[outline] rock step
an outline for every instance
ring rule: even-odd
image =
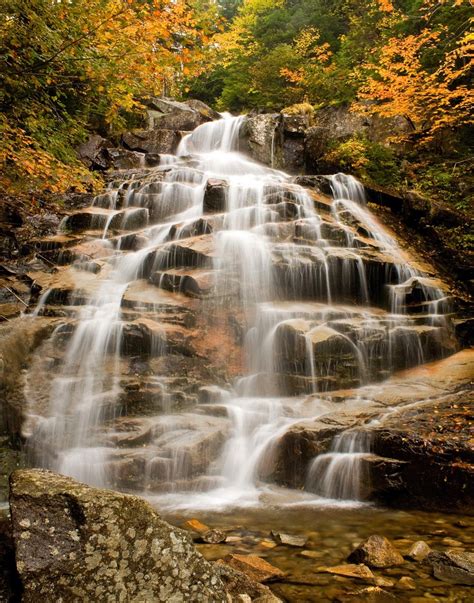
[[[217,257],[217,253],[212,235],[203,235],[160,245],[154,250],[149,252],[145,261],[144,268],[144,274],[148,276],[158,270],[162,270],[172,268],[200,268],[211,267],[214,261]]]
[[[200,270],[172,269],[171,270],[154,272],[150,277],[150,282],[156,286],[169,291],[180,292],[188,296],[201,298],[208,297],[214,291],[216,284],[216,271]]]
[[[394,327],[384,322],[365,322],[358,320],[343,319],[321,323],[299,319],[293,319],[282,323],[275,332],[274,353],[276,372],[307,377],[312,374],[318,390],[321,379],[325,388],[328,378],[336,379],[340,387],[350,387],[354,381],[364,382],[380,380],[395,369],[405,368],[442,357],[454,352],[456,345],[447,328],[424,325],[408,325]]]
[[[81,232],[91,231],[120,230],[133,230],[144,226],[148,224],[149,214],[148,210],[144,208],[135,208],[120,210],[104,209],[96,207],[90,207],[90,208],[76,212],[68,216],[64,221],[61,228],[66,231]]]

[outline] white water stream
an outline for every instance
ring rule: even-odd
[[[108,485],[116,450],[112,444],[115,433],[103,429],[104,399],[113,408],[121,389],[119,360],[122,334],[122,299],[129,284],[142,276],[154,251],[154,271],[174,265],[165,242],[189,237],[188,232],[199,219],[210,220],[203,207],[207,181],[219,179],[226,181],[225,209],[212,217],[216,299],[232,299],[246,326],[244,336],[247,370],[219,402],[227,411],[230,427],[219,454],[210,460],[204,475],[208,487],[193,491],[185,455],[173,448],[166,472],[169,492],[159,494],[160,503],[176,507],[217,507],[258,503],[272,495],[277,504],[283,500],[265,480],[271,474],[279,439],[292,425],[313,421],[333,410],[330,397],[316,394],[381,379],[397,368],[423,363],[427,347],[422,343],[423,328],[413,328],[406,310],[406,298],[417,288],[426,304],[426,325],[443,328],[441,299],[445,296],[431,281],[409,266],[404,255],[366,208],[364,190],[354,178],[340,174],[330,178],[335,200],[325,210],[306,189],[292,183],[290,176],[256,163],[237,152],[239,130],[244,118],[224,115],[223,119],[202,125],[182,140],[176,156],[162,156],[160,166],[143,176],[112,184],[106,193],[97,197],[94,206],[113,210],[99,237],[106,239],[120,198],[125,210],[122,226],[136,216],[148,223],[142,233],[146,243],[140,250],[120,252],[121,239],[116,246],[117,251],[100,273],[100,285],[76,314],[77,324],[68,343],[65,356],[51,386],[48,418],[37,422],[32,435],[35,462],[92,484]],[[332,452],[317,457],[309,469],[307,492],[290,499],[307,503],[332,499],[353,500],[358,498],[358,459],[368,451],[366,439],[337,438]],[[156,447],[141,451],[146,459],[143,481],[144,490],[164,462],[160,450],[168,445],[165,434],[186,433],[180,416],[169,413]],[[376,289],[380,260],[376,253],[387,257],[387,279]],[[159,335],[152,355],[165,355],[166,337]],[[373,308],[387,298],[388,311]],[[35,314],[40,313],[49,299],[45,295]]]

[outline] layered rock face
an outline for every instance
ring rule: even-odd
[[[134,492],[173,493],[189,500],[189,492],[231,496],[244,492],[259,497],[259,479],[307,488],[310,496],[349,497],[379,497],[402,460],[393,453],[383,466],[381,447],[374,462],[366,459],[371,447],[364,438],[353,441],[350,430],[388,412],[372,390],[356,389],[387,379],[394,372],[448,356],[458,350],[451,319],[449,290],[425,263],[402,252],[396,241],[367,210],[362,187],[353,179],[342,175],[315,181],[309,190],[286,175],[267,168],[235,152],[240,135],[247,126],[241,118],[220,118],[199,105],[177,106],[171,114],[166,100],[156,111],[150,137],[198,126],[190,135],[183,136],[175,156],[154,147],[139,147],[145,158],[140,168],[112,172],[107,190],[63,220],[58,234],[33,242],[48,268],[27,273],[42,295],[34,313],[8,326],[11,340],[30,341],[18,357],[5,347],[7,418],[17,434],[29,443],[30,461],[90,483]],[[357,462],[358,471],[348,471],[363,489],[320,487],[334,468],[334,461]],[[367,487],[366,474],[380,477],[378,489]],[[295,118],[285,126],[296,136],[302,127]],[[127,140],[144,140],[142,132],[133,132]],[[383,474],[381,466],[393,469]]]
[[[347,140],[355,135],[363,137],[373,142],[387,144],[387,139],[396,136],[402,136],[411,132],[411,126],[402,116],[394,118],[383,118],[376,116],[364,116],[341,107],[337,108],[332,107],[319,110],[315,113],[282,113],[249,115],[241,131],[240,147],[256,160],[276,168],[287,170],[291,173],[300,173],[306,170],[313,173],[327,167],[324,158],[333,145]]]

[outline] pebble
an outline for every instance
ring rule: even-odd
[[[308,550],[304,550],[299,553],[299,554],[304,557],[309,558],[320,558],[324,556],[323,552]]]
[[[200,533],[209,531],[210,528],[206,525],[196,519],[191,519],[185,522],[183,527],[188,530],[191,530]]]
[[[370,580],[374,579],[374,575],[370,569],[366,565],[362,564],[344,564],[339,566],[329,567],[318,567],[316,571],[338,575],[346,577],[358,578],[359,579]]]
[[[283,577],[284,573],[278,568],[270,564],[260,557],[255,555],[243,555],[233,554],[225,557],[224,562],[234,568],[244,573],[252,579],[258,582],[263,582],[269,579]]]
[[[217,544],[222,543],[226,541],[226,535],[223,531],[215,529],[211,529],[201,533],[200,536],[203,542],[209,544]]]
[[[279,532],[272,531],[271,534],[275,541],[279,544],[296,547],[304,547],[306,544],[308,539],[304,536],[293,535]]]
[[[260,540],[259,546],[266,549],[271,549],[276,547],[277,545],[278,544],[273,541],[267,540],[262,540],[261,542]]]
[[[412,546],[409,551],[407,555],[408,558],[419,562],[424,560],[428,556],[431,551],[431,549],[427,543],[423,541],[416,541]]]
[[[416,584],[414,580],[410,577],[408,576],[404,576],[399,579],[399,580],[396,585],[398,589],[399,588],[405,590],[416,590]]]
[[[463,545],[463,543],[454,539],[447,537],[448,538],[443,538],[442,543],[446,545],[447,546],[458,547],[462,547]]]
[[[383,587],[391,587],[394,585],[394,581],[383,577],[379,576],[375,578],[375,582],[376,586]]]

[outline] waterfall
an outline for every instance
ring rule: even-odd
[[[444,341],[450,337],[445,296],[432,278],[412,266],[396,242],[368,211],[363,188],[356,179],[339,173],[331,178],[333,198],[322,198],[293,183],[287,174],[256,163],[238,152],[239,133],[244,118],[223,114],[221,119],[201,125],[182,139],[176,155],[161,155],[160,166],[118,176],[89,208],[65,219],[60,230],[80,229],[86,251],[93,248],[96,272],[86,271],[71,250],[72,265],[61,270],[62,288],[53,283],[30,319],[56,312],[58,303],[63,303],[63,322],[58,326],[26,377],[29,406],[28,438],[33,462],[90,483],[157,495],[174,506],[255,504],[270,490],[279,440],[293,425],[318,418],[331,409],[331,392],[383,380],[396,370],[447,354]],[[309,470],[306,488],[311,499],[356,499],[367,442],[358,433],[347,432],[335,439],[331,452],[315,457]]]
[[[330,452],[319,455],[310,464],[306,481],[306,489],[326,498],[338,500],[348,500],[359,501],[363,498],[361,490],[362,475],[364,471],[364,460],[370,456],[370,438],[368,433],[347,431],[337,436],[333,441]]]

